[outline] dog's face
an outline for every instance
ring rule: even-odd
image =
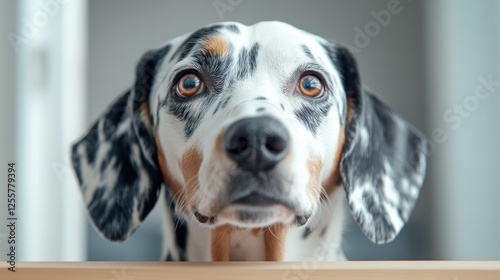
[[[263,23],[250,27],[233,24],[208,27],[173,41],[172,45],[175,50],[166,55],[154,78],[161,81],[153,90],[150,98],[152,111],[157,112],[154,127],[158,146],[162,147],[163,174],[178,197],[183,213],[211,226],[228,223],[242,227],[262,227],[277,223],[303,225],[318,206],[322,189],[320,183],[329,177],[334,167],[334,157],[339,148],[338,141],[342,126],[346,118],[347,105],[339,74],[335,69],[323,47],[326,41],[282,23]],[[192,45],[182,43],[193,41]]]
[[[138,64],[135,86],[111,106],[90,131],[73,149],[73,162],[93,221],[105,236],[114,240],[122,240],[130,235],[150,211],[157,199],[161,183],[165,183],[174,196],[180,215],[211,227],[228,224],[240,227],[258,228],[278,223],[291,226],[303,226],[318,209],[322,199],[326,198],[340,185],[344,185],[351,211],[367,236],[378,243],[392,240],[407,219],[417,197],[425,169],[425,141],[415,130],[372,95],[362,89],[355,61],[345,49],[319,37],[280,22],[264,22],[252,26],[230,23],[212,25],[172,40],[160,49],[147,53]]]

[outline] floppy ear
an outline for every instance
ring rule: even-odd
[[[148,52],[141,60],[137,67],[135,84],[133,88],[118,98],[96,122],[83,138],[72,147],[72,161],[92,222],[103,236],[113,241],[122,241],[130,236],[146,217],[156,203],[160,191],[161,179],[152,129],[153,119],[150,114],[148,100],[154,77],[157,64],[168,51],[168,47],[160,50]]]
[[[348,50],[342,47],[335,47],[335,62],[340,72],[348,103],[348,114],[346,122],[346,138],[340,166],[340,172],[351,213],[364,233],[372,242],[380,244],[392,241],[408,219],[418,196],[425,174],[427,146],[426,141],[422,134],[383,103],[379,99],[366,89],[362,88],[356,62]]]

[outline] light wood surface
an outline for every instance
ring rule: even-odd
[[[459,280],[467,279],[482,280],[500,280],[500,261],[384,261],[358,262],[354,261],[346,262],[311,262],[284,263],[244,262],[220,263],[178,263],[156,262],[56,262],[22,262],[16,264],[16,272],[11,272],[7,270],[8,265],[5,261],[0,264],[0,279],[12,280],[19,279],[97,279],[109,280],[182,279],[199,279],[203,280],[222,279],[281,279],[285,280],[342,279],[426,279]]]

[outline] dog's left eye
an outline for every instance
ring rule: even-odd
[[[304,75],[299,81],[298,87],[300,92],[304,95],[310,97],[316,97],[323,93],[323,85],[319,78],[313,75]]]
[[[176,88],[176,92],[179,96],[184,97],[190,97],[203,91],[204,89],[204,84],[198,75],[197,75],[193,73],[183,75],[177,84]]]

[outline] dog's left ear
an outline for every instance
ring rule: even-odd
[[[72,147],[72,161],[91,220],[99,232],[105,237],[113,241],[122,241],[129,237],[147,216],[157,201],[162,181],[158,163],[157,152],[153,134],[153,119],[149,109],[149,96],[158,64],[168,51],[168,47],[149,52],[143,56],[136,69],[136,80],[133,88],[112,103],[107,110],[96,122],[82,139]]]
[[[408,219],[418,196],[425,174],[427,146],[426,141],[422,134],[383,103],[375,96],[362,86],[356,62],[350,52],[345,47],[337,46],[330,48],[330,53],[336,66],[340,73],[343,86],[347,97],[348,111],[345,128],[345,141],[340,166],[341,179],[345,189],[349,207],[353,216],[364,233],[374,243],[381,244],[392,241]]]

